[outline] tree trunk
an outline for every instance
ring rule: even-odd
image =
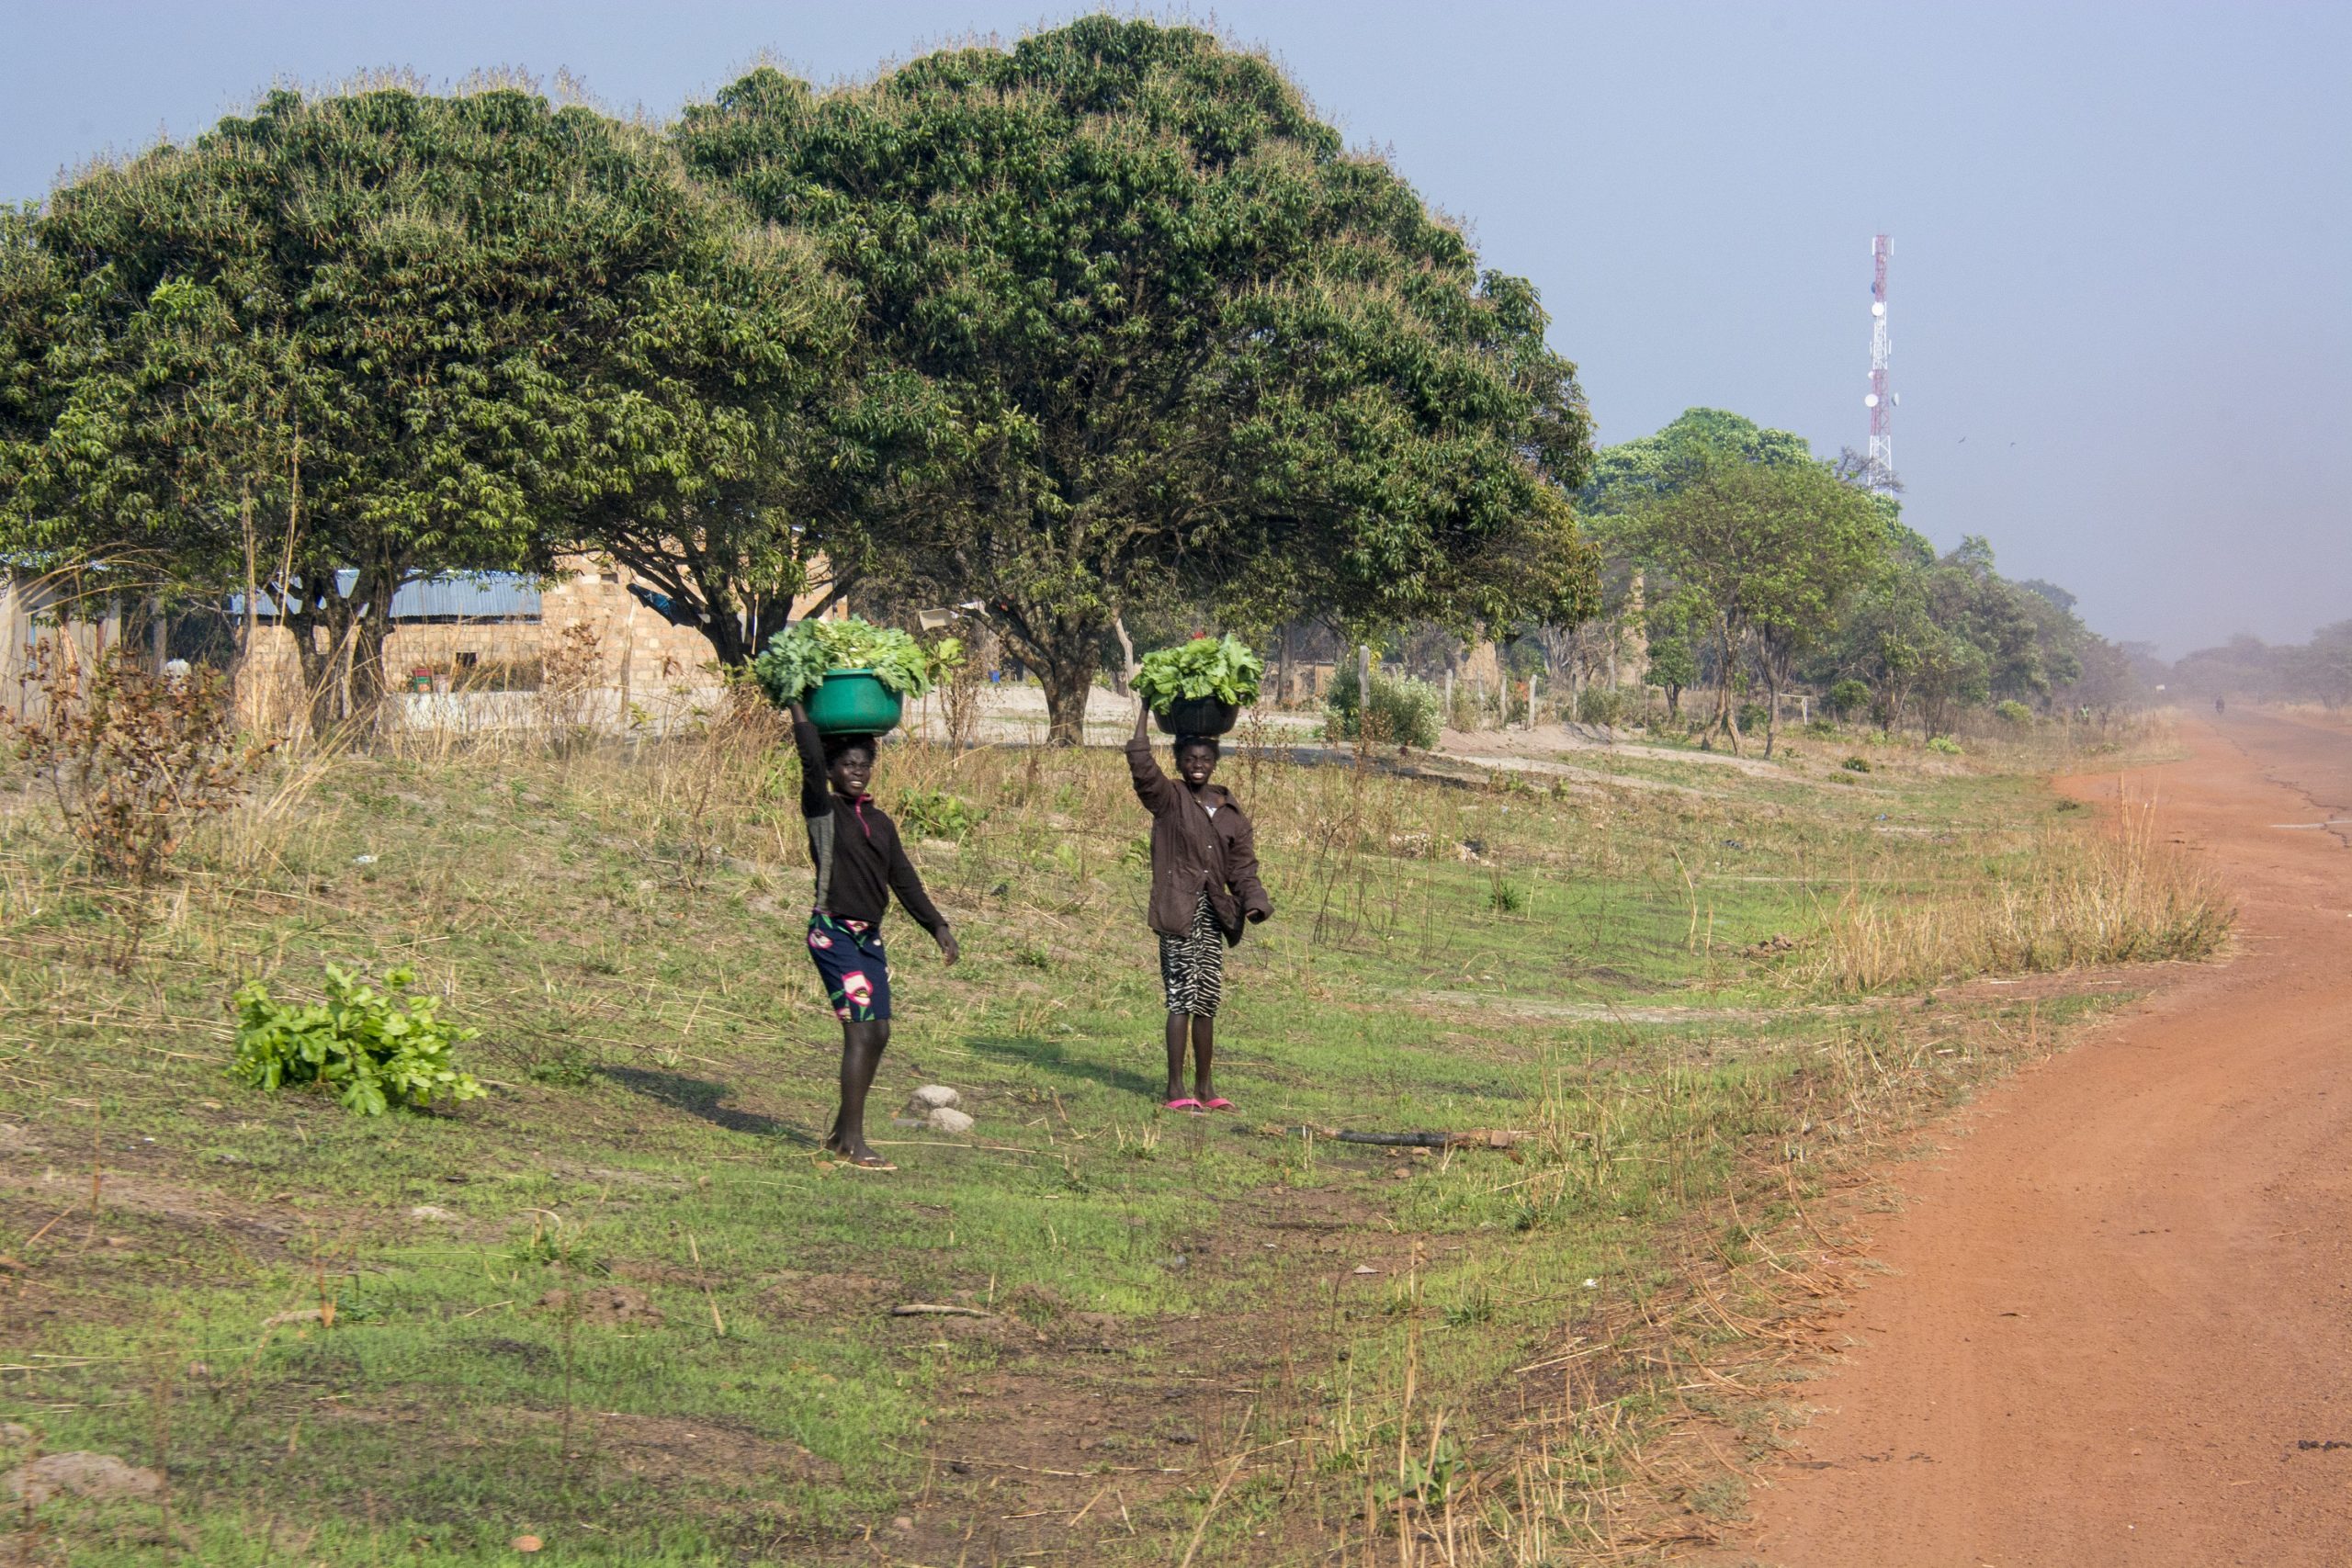
[[[1063,655],[1057,650],[1040,663],[1038,672],[1048,709],[1047,745],[1058,747],[1076,747],[1083,745],[1086,707],[1099,660],[1090,642],[1082,655]]]
[[[1774,755],[1779,715],[1779,698],[1788,673],[1768,637],[1759,637],[1758,665],[1765,680],[1768,712],[1764,756],[1768,761]],[[1790,654],[1787,660],[1792,665],[1793,654]]]
[[[1123,615],[1114,615],[1112,626],[1122,653],[1122,668],[1121,691],[1132,691],[1138,666],[1132,641],[1124,623]]]
[[[351,716],[357,721],[370,725],[379,717],[385,698],[391,685],[385,669],[386,649],[390,629],[392,599],[401,578],[396,570],[380,568],[355,583],[354,598],[364,603],[364,612],[354,617],[350,683]]]
[[[1702,750],[1713,750],[1713,738],[1718,731],[1728,737],[1734,755],[1740,755],[1740,743],[1735,711],[1736,652],[1733,631],[1727,616],[1719,615],[1716,635],[1718,660],[1715,691],[1715,712],[1702,740]]]

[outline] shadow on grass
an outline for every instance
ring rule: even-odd
[[[797,1146],[813,1149],[820,1145],[820,1138],[805,1130],[766,1115],[730,1108],[720,1102],[730,1091],[726,1085],[680,1075],[628,1066],[606,1066],[600,1069],[603,1076],[639,1094],[728,1131],[780,1138]]]
[[[1141,1095],[1157,1103],[1163,1087],[1161,1079],[1144,1071],[1070,1055],[1062,1044],[1026,1037],[968,1037],[964,1043],[976,1052],[1003,1064],[1032,1067],[1062,1078],[1090,1080],[1115,1090]]]

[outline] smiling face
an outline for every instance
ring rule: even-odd
[[[1219,749],[1216,741],[1208,739],[1185,739],[1175,748],[1174,758],[1179,774],[1189,787],[1197,790],[1208,782],[1219,758]]]
[[[837,793],[853,797],[867,795],[875,761],[875,749],[871,741],[859,739],[845,744],[830,757],[827,763],[827,776],[831,788]]]

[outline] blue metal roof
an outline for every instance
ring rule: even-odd
[[[541,592],[537,578],[513,573],[454,574],[406,584],[395,591],[390,609],[391,620],[450,619],[536,620],[542,615]],[[337,573],[339,592],[348,592],[356,581],[356,571],[346,568]],[[260,595],[260,613],[275,616],[277,606],[268,594]],[[232,594],[229,606],[232,615],[243,615],[243,594]]]

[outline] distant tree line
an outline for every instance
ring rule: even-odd
[[[2222,646],[2192,651],[2171,666],[2171,682],[2186,692],[2207,696],[2238,696],[2258,701],[2317,702],[2334,709],[2352,705],[2352,618],[2320,627],[2305,643],[2274,646],[2250,636],[2237,636]]]
[[[1678,709],[1683,688],[1705,684],[1713,696],[1703,734],[1739,746],[1741,712],[1753,693],[1762,712],[1768,755],[1775,743],[1780,694],[1800,682],[1838,708],[1891,729],[1913,722],[1928,736],[1950,731],[1962,709],[2008,703],[2040,714],[2083,704],[2107,709],[2134,700],[2140,683],[2124,652],[2094,635],[2074,614],[2074,596],[2052,584],[2004,580],[1984,538],[1972,536],[1943,556],[1901,520],[1897,497],[1852,454],[1824,462],[1799,437],[1718,410],[1692,409],[1654,434],[1600,451],[1577,503],[1604,557],[1605,615],[1636,620],[1649,654],[1648,677]]]

